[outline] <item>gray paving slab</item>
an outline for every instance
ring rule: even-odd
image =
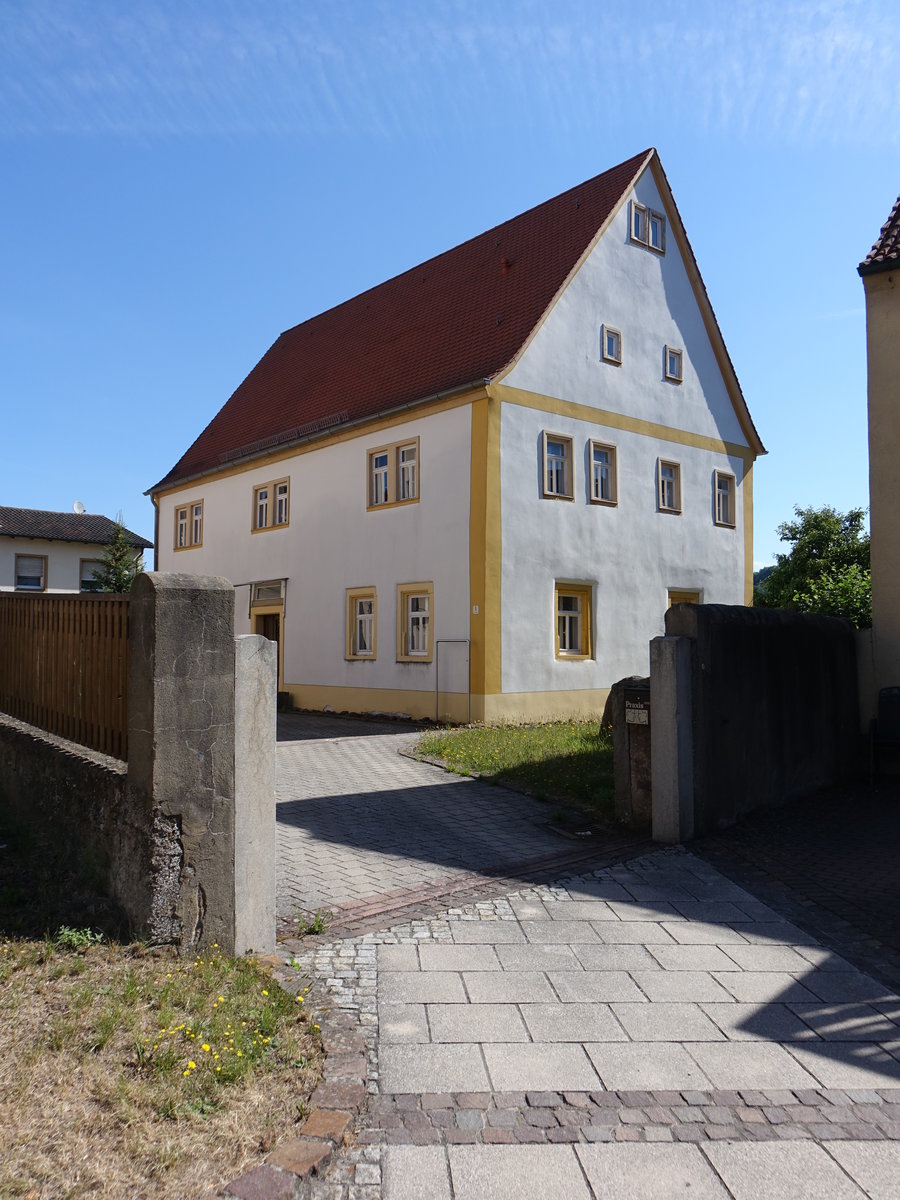
[[[380,972],[403,971],[419,971],[418,951],[415,945],[382,945],[377,948],[377,964]]]
[[[532,1039],[536,1043],[606,1041],[626,1041],[629,1037],[608,1006],[601,1003],[571,1003],[561,1004],[557,1002],[546,1004],[521,1004],[520,1009]]]
[[[525,1197],[539,1197],[543,1200],[591,1200],[590,1192],[572,1146],[451,1146],[448,1152],[453,1188],[454,1200],[521,1200]]]
[[[681,916],[693,922],[724,924],[730,924],[734,922],[747,921],[747,913],[732,901],[691,900],[689,901],[676,901],[674,906]]]
[[[451,1200],[450,1178],[446,1152],[443,1147],[429,1146],[396,1146],[386,1146],[383,1152],[383,1200]]]
[[[431,1040],[424,1004],[382,1004],[379,1009],[379,1036],[383,1044],[397,1044],[426,1043]]]
[[[500,962],[492,945],[423,944],[418,948],[422,972],[448,972],[500,970]],[[500,949],[509,949],[505,946]]]
[[[676,1200],[679,1196],[689,1200],[729,1200],[728,1194],[703,1154],[696,1146],[628,1143],[597,1145],[579,1145],[576,1150],[596,1200],[664,1200]]]
[[[581,945],[576,948],[577,961],[585,969],[596,972],[613,971],[648,970],[660,969],[658,961],[653,957],[647,945],[627,943],[610,945]]]
[[[539,945],[530,944],[526,945],[504,945],[497,947],[497,955],[504,971],[514,971],[583,970],[582,965],[573,948],[567,945],[553,944]]]
[[[653,923],[667,920],[672,921],[684,919],[672,903],[662,902],[651,904],[644,904],[630,898],[628,901],[609,901],[609,906],[617,918],[622,921],[647,922]]]
[[[750,1003],[761,1003],[814,1002],[816,998],[812,992],[787,972],[738,972],[731,969],[720,973],[713,972],[713,978],[738,1001]]]
[[[518,1008],[511,1004],[471,1003],[465,1006],[432,1004],[427,1009],[432,1042],[439,1043],[528,1042],[529,1036]]]
[[[900,1191],[900,1142],[873,1142],[826,1141],[822,1145],[864,1191],[871,1200],[896,1200]]]
[[[588,1043],[585,1048],[605,1088],[609,1090],[667,1090],[706,1089],[710,1087],[710,1081],[696,1062],[679,1043]]]
[[[451,936],[456,944],[492,944],[523,943],[527,940],[519,922],[507,921],[486,922],[482,921],[462,921],[451,924]]]
[[[807,961],[791,947],[780,945],[748,945],[727,945],[726,953],[745,971],[788,972],[801,976],[810,969]]]
[[[582,901],[547,901],[544,905],[545,912],[553,921],[619,921],[607,903],[600,900],[584,900]]]
[[[825,1040],[845,1042],[854,1041],[885,1042],[900,1038],[900,1028],[875,1008],[863,1003],[792,1003],[789,1007]]]
[[[891,990],[873,978],[858,971],[831,971],[813,967],[798,977],[805,987],[821,1000],[847,1003],[851,1002],[890,1003],[897,1002],[897,997]]]
[[[663,927],[677,943],[687,945],[717,945],[721,946],[736,945],[746,945],[747,941],[742,934],[725,924],[707,923],[690,919],[685,919],[679,922],[662,921]]]
[[[900,1088],[900,1062],[892,1053],[876,1044],[861,1042],[820,1042],[812,1046],[793,1044],[788,1047],[790,1053],[805,1070],[826,1088],[857,1089]]]
[[[381,1004],[430,1003],[467,1003],[468,999],[460,973],[446,971],[416,972],[395,971],[379,976],[378,995]]]
[[[702,971],[713,972],[733,970],[741,970],[740,966],[719,947],[710,945],[648,945],[648,951],[662,968],[672,971]],[[746,945],[743,949],[754,949]]]
[[[482,1047],[493,1088],[498,1091],[590,1091],[599,1087],[599,1079],[583,1046],[564,1043],[532,1044],[511,1043],[507,1044],[487,1044]]]
[[[626,1003],[615,1003],[610,1006],[615,1016],[625,1029],[632,1041],[641,1042],[704,1042],[724,1039],[722,1032],[697,1005],[689,1002],[660,1002],[638,1004]]]
[[[381,1048],[379,1065],[381,1086],[384,1091],[394,1093],[417,1093],[454,1091],[473,1092],[488,1090],[490,1086],[480,1049],[477,1045],[430,1045],[386,1045]]]
[[[787,1141],[775,1143],[736,1143],[721,1142],[704,1145],[703,1151],[736,1200],[849,1200],[864,1200],[864,1193],[849,1178],[822,1147],[806,1141]]]
[[[753,944],[783,944],[793,946],[803,956],[799,948],[805,946],[811,949],[819,949],[817,939],[787,921],[771,920],[755,920],[750,922],[738,921],[729,922],[733,930],[741,934],[745,940]]]
[[[816,1087],[815,1079],[800,1063],[799,1056],[806,1051],[798,1050],[794,1059],[782,1045],[750,1041],[726,1041],[722,1042],[693,1042],[685,1048],[709,1079],[713,1087],[727,1090],[738,1089],[787,1089]]]
[[[768,1002],[756,1003],[704,1003],[700,1005],[704,1011],[729,1040],[782,1042],[793,1041],[818,1041],[818,1035],[803,1018],[786,1005]]]
[[[649,1001],[680,1001],[684,1002],[713,1001],[724,1003],[735,1002],[730,994],[709,972],[699,971],[670,971],[658,970],[632,971],[632,977]]]
[[[521,928],[529,943],[539,945],[556,943],[567,944],[598,943],[600,939],[589,922],[585,920],[567,921],[553,919],[549,922],[543,921],[521,921]]]
[[[547,976],[540,972],[513,971],[509,972],[463,972],[463,979],[472,1004],[491,1003],[550,1002],[556,999],[556,994]],[[580,977],[584,972],[567,972],[566,976]]]
[[[601,942],[608,945],[630,945],[675,944],[673,939],[660,923],[617,921],[594,922],[593,926]]]
[[[548,977],[558,999],[565,1003],[625,1001],[640,1002],[646,1000],[642,990],[626,971],[592,970],[580,971],[550,972]],[[662,971],[641,973],[664,976]]]

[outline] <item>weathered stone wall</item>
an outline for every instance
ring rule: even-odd
[[[663,665],[659,654],[653,655],[655,643],[687,638],[690,652],[680,668],[673,657],[669,690],[674,698],[683,682],[675,676],[690,671],[690,706],[683,706],[668,746],[678,745],[683,753],[688,736],[691,744],[692,832],[677,781],[684,765],[671,759],[653,728],[654,833],[657,837],[657,802],[667,781],[671,828],[681,830],[681,838],[728,826],[751,810],[812,792],[852,774],[860,762],[856,640],[850,623],[830,618],[732,606],[683,604],[673,607],[666,614],[666,638],[651,642],[651,672],[654,722],[658,724],[664,716],[653,667]]]

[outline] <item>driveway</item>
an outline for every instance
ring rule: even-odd
[[[277,805],[278,831],[278,914],[283,923],[298,912],[344,911],[444,884],[449,888],[467,874],[573,856],[585,847],[548,829],[552,807],[501,788],[458,776],[400,755],[414,744],[419,734],[396,724],[320,716],[290,715],[279,718]]]

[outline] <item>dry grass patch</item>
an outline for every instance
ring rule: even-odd
[[[305,1014],[303,1000],[282,989],[254,959],[231,959],[214,950],[196,959],[181,960],[168,951],[100,942],[87,931],[63,928],[54,940],[0,940],[0,1196],[48,1199],[86,1197],[182,1197],[194,1195],[251,1167],[280,1140],[292,1135],[321,1072],[322,1053],[318,1033]]]

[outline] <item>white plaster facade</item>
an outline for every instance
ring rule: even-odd
[[[302,447],[162,490],[154,497],[159,509],[159,569],[221,575],[236,583],[237,632],[261,632],[250,606],[253,582],[284,579],[280,686],[302,707],[466,717],[470,692],[472,718],[522,719],[600,712],[615,680],[649,671],[649,640],[662,632],[671,589],[698,593],[703,603],[748,604],[752,590],[752,462],[762,447],[752,426],[667,186],[653,155],[511,366],[467,396],[368,421],[362,429],[321,436]],[[397,661],[397,586],[413,580],[433,583],[432,639],[457,641],[441,653],[441,696],[435,708],[436,663]],[[373,447],[419,437],[419,495],[417,503],[367,510],[367,454]],[[557,655],[555,587],[558,581],[590,588],[591,655],[579,659]],[[373,587],[377,595],[377,655],[370,661],[346,661],[347,588]],[[572,438],[574,487],[571,500],[547,499],[543,487],[543,433]],[[254,486],[282,478],[290,479],[290,523],[283,528],[251,533]],[[613,506],[590,503],[589,439],[617,447],[617,498]],[[631,240],[631,201],[666,216],[665,254]],[[174,550],[175,508],[203,499],[203,544],[188,550]],[[658,511],[657,465],[660,458],[680,464],[681,512]],[[715,472],[734,476],[733,524],[716,524]],[[604,323],[622,332],[621,366],[604,362],[600,348]],[[664,377],[665,346],[682,351],[683,380],[675,384]]]
[[[99,561],[106,547],[92,543],[73,543],[54,540],[34,539],[20,537],[10,538],[0,536],[0,592],[16,591],[15,578],[16,556],[41,556],[47,561],[45,593],[71,593],[80,591],[81,565],[82,560]]]

